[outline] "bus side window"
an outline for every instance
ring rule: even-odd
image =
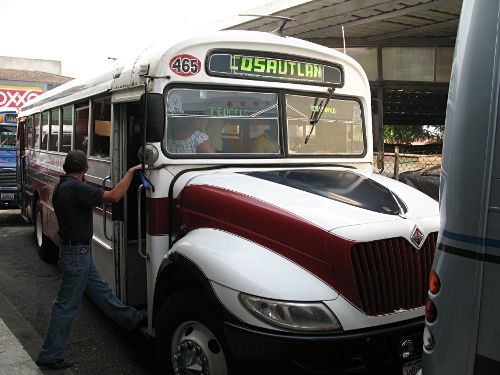
[[[35,114],[34,117],[34,148],[36,149],[40,149],[40,133],[41,135],[40,126],[40,114]]]
[[[76,109],[76,126],[75,145],[75,149],[80,150],[87,154],[88,136],[88,126],[89,112],[89,108],[88,106],[79,108]]]
[[[44,150],[48,150],[48,145],[49,129],[48,125],[49,121],[49,114],[48,112],[44,112],[43,114],[42,112],[42,122],[41,126],[42,132],[42,142],[41,149]]]
[[[25,147],[30,148],[32,147],[33,133],[33,116],[30,116],[27,120],[27,127],[25,141]]]
[[[92,129],[93,133],[92,154],[94,156],[105,158],[109,157],[110,143],[111,117],[111,102],[110,98],[105,98],[103,99],[95,100],[93,108],[93,116]]]
[[[59,135],[60,131],[59,126],[60,122],[59,121],[59,109],[55,109],[50,112],[51,116],[50,117],[50,141],[49,150],[52,151],[58,151]]]
[[[62,138],[63,142],[61,151],[66,153],[70,151],[71,149],[71,144],[73,128],[72,108],[70,107],[65,107],[67,108],[63,108],[62,116],[63,122],[63,136]]]

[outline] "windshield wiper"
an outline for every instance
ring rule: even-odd
[[[304,143],[307,144],[309,139],[310,138],[316,124],[320,119],[323,113],[334,93],[335,89],[334,87],[328,89],[329,91],[329,95],[323,107],[323,101],[321,101],[318,107],[320,107],[318,109],[312,112],[311,117],[309,122],[311,126],[311,129],[309,133],[306,138]],[[316,106],[318,99],[317,97],[314,103],[314,107],[317,107]]]

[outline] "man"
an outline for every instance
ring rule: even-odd
[[[273,124],[267,126],[268,128],[258,137],[252,142],[251,148],[251,152],[256,153],[266,153],[279,154],[280,150],[278,139],[278,129],[277,124],[273,123]]]
[[[66,174],[61,176],[59,182],[54,189],[52,200],[59,227],[60,251],[58,264],[61,271],[61,278],[59,291],[53,306],[43,345],[40,350],[36,363],[40,368],[55,370],[66,368],[72,366],[74,362],[70,360],[62,359],[61,355],[69,335],[72,322],[81,301],[84,290],[106,314],[128,331],[145,324],[145,318],[135,308],[126,306],[115,297],[109,285],[101,276],[92,259],[91,252],[91,241],[93,234],[92,208],[101,204],[117,202],[125,195],[131,183],[134,173],[141,165],[130,168],[122,180],[109,192],[86,183],[85,176],[89,168],[85,153],[78,150],[67,153],[63,167]]]

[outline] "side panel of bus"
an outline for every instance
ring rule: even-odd
[[[440,202],[441,227],[436,255],[433,266],[440,281],[435,284],[439,287],[429,293],[424,339],[423,374],[500,374],[500,301],[498,294],[500,283],[500,183],[500,153],[496,152],[500,147],[499,123],[500,51],[500,5],[499,1],[464,0],[455,52],[448,102],[441,181]]]

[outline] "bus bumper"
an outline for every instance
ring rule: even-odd
[[[392,325],[336,334],[315,335],[293,334],[262,330],[226,322],[224,328],[234,364],[242,374],[265,374],[269,373],[278,374],[369,374],[374,375],[403,374],[409,363],[420,362],[422,353],[424,321],[422,317],[418,319]],[[413,354],[404,360],[400,356],[400,348],[406,340],[413,340]]]

